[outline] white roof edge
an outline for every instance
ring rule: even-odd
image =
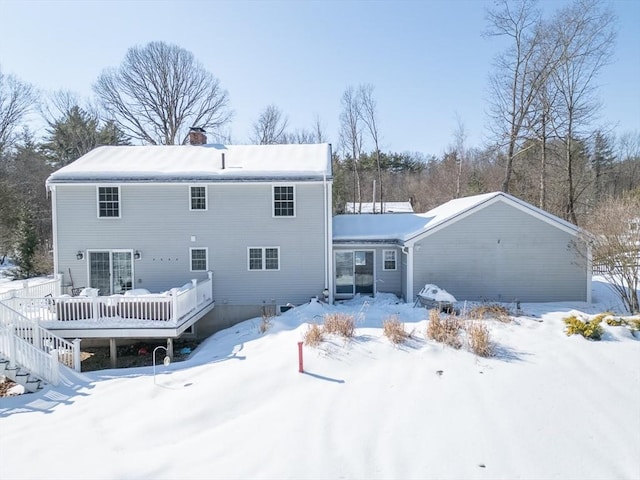
[[[427,225],[423,231],[411,234],[404,239],[404,245],[411,245],[449,225],[458,221],[475,212],[483,209],[499,201],[504,201],[526,213],[532,214],[537,218],[552,226],[560,229],[572,235],[577,236],[580,231],[579,227],[516,197],[504,192],[494,192],[494,193],[472,205],[453,214],[432,225]]]

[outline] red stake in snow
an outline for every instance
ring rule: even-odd
[[[304,373],[303,364],[303,342],[298,342],[298,347],[299,367],[299,373]]]

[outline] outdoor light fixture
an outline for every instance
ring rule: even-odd
[[[141,258],[141,254],[140,252],[136,250],[134,253],[134,257],[137,261],[138,260]]]
[[[77,255],[76,256],[77,260],[82,260],[84,257],[84,253],[82,251],[78,251]]]

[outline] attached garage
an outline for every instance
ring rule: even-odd
[[[393,290],[400,288],[402,297],[411,302],[425,284],[437,284],[461,300],[512,302],[575,301],[590,301],[591,271],[588,248],[580,239],[579,230],[576,226],[505,193],[495,192],[451,201],[423,214],[371,215],[342,215],[334,218],[334,252],[346,249],[349,245],[370,246],[384,244],[398,249],[396,279],[374,283],[374,292],[386,292],[385,283],[394,285]],[[374,256],[375,266],[372,271],[382,271],[383,253]]]

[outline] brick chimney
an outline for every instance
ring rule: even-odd
[[[206,134],[204,129],[200,127],[191,127],[189,133],[189,141],[190,145],[205,145],[207,142]]]

